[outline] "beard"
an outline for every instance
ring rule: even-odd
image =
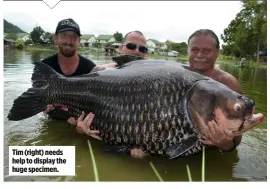
[[[73,45],[62,44],[64,45],[59,45],[58,48],[61,54],[66,57],[70,57],[74,56],[74,55],[76,51]],[[71,48],[73,49],[67,49],[66,46],[69,46]]]

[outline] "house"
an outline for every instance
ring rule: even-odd
[[[168,56],[175,57],[177,57],[179,54],[179,52],[175,51],[171,50],[173,51],[169,51],[168,54]]]
[[[16,37],[16,40],[23,40],[24,42],[32,38],[30,36],[28,33],[4,33],[4,37],[8,38],[12,38],[10,37],[11,35],[14,40]]]
[[[167,50],[167,46],[165,42],[159,42],[158,40],[152,39],[148,39],[147,42],[148,53],[153,53],[164,54]]]
[[[119,47],[120,47],[122,43],[116,42],[115,41],[112,45],[117,53],[118,51],[119,53]]]
[[[96,38],[96,41],[97,43],[101,43],[103,46],[107,44],[108,43],[112,43],[116,42],[116,41],[113,35],[100,35]]]
[[[164,42],[160,42],[159,51],[158,52],[159,54],[163,54],[163,55],[167,54],[167,52],[168,48],[166,43]]]
[[[81,38],[80,42],[82,47],[92,47],[92,44],[96,42],[96,38],[95,35],[91,34],[83,34],[81,37]]]
[[[4,47],[15,47],[16,41],[12,39],[8,39],[4,38]]]
[[[24,42],[28,40],[31,40],[31,38],[29,34],[27,33],[18,33],[16,34],[17,36],[18,41],[19,40],[23,40]]]

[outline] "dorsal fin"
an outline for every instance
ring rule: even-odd
[[[132,55],[118,55],[113,57],[112,56],[112,60],[117,63],[117,67],[120,67],[129,62],[139,60],[145,59],[144,57]]]

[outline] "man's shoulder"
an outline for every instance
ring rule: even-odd
[[[49,65],[56,63],[55,62],[57,63],[57,54],[54,54],[50,56],[45,58],[46,59],[43,59],[40,61],[46,64],[50,64]]]
[[[80,58],[80,63],[87,64],[93,64],[95,63],[91,60],[79,54],[78,55]]]
[[[79,54],[78,55],[80,59],[79,64],[79,65],[77,69],[77,73],[83,74],[91,72],[91,71],[96,65],[92,60],[88,59],[85,57]]]
[[[236,78],[231,74],[227,72],[220,69],[215,69],[215,76],[216,80],[226,85],[232,89],[240,93],[242,92],[241,89],[240,84]]]
[[[223,80],[233,81],[237,81],[237,79],[231,74],[227,72],[220,69],[216,69],[216,75],[217,75]]]

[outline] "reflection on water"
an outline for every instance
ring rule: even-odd
[[[5,118],[4,123],[4,169],[5,181],[94,181],[94,175],[92,169],[92,164],[87,143],[87,137],[77,133],[74,127],[64,122],[48,119],[41,113],[28,119],[17,122],[13,122],[9,121]],[[142,160],[137,160],[125,155],[105,152],[104,153],[102,142],[90,139],[93,148],[101,181],[158,181],[154,173],[149,164],[151,160],[162,177],[166,181],[188,181],[186,166],[188,164],[194,181],[201,181],[201,153],[191,156],[170,161],[163,157],[149,157]],[[256,181],[260,180],[267,181],[267,175],[266,170],[267,164],[266,147],[266,127],[267,117],[259,127],[246,133],[243,137],[241,145],[233,153],[223,153],[218,150],[214,149],[206,151],[206,173],[205,177],[206,181]],[[8,176],[8,147],[13,145],[27,145],[36,146],[48,145],[57,146],[61,145],[66,146],[76,146],[76,176],[45,176],[25,177]],[[40,51],[35,52],[17,51],[5,51],[4,58],[4,118],[6,117],[14,99],[31,86],[31,76],[33,68],[33,63],[54,53],[49,51],[44,52]],[[266,70],[254,68],[234,68],[230,65],[220,64],[220,68],[232,74],[240,81],[244,94],[256,101],[256,108],[257,112],[262,112],[266,117]],[[110,58],[103,55],[95,56],[87,54],[86,56],[91,59],[97,64],[102,64],[111,62]]]

